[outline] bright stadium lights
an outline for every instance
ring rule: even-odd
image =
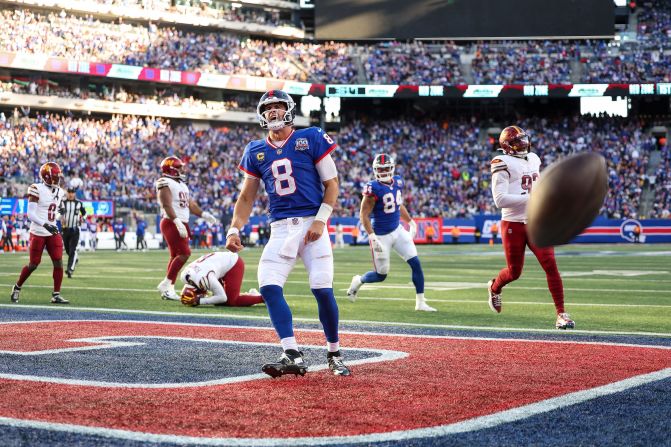
[[[630,99],[626,97],[580,97],[580,111],[581,115],[593,115],[597,116],[601,114],[605,114],[609,116],[616,116],[627,117],[630,106]]]

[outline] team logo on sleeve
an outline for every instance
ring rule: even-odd
[[[259,162],[263,162],[265,158],[265,154],[261,152],[256,154],[256,157]]]
[[[309,148],[308,138],[297,138],[295,142],[295,150],[297,151],[301,151],[308,150]]]

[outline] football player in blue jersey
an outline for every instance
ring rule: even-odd
[[[291,311],[284,297],[283,288],[289,274],[300,256],[308,273],[310,288],[317,301],[320,319],[326,336],[329,368],[335,375],[348,376],[351,372],[343,362],[339,347],[338,326],[339,322],[338,309],[333,290],[334,265],[331,244],[326,224],[338,197],[339,185],[336,167],[331,155],[337,145],[322,129],[313,127],[299,130],[293,128],[296,106],[291,96],[280,90],[270,90],[262,96],[257,107],[257,114],[261,127],[269,131],[266,139],[253,141],[246,146],[239,167],[246,175],[235,207],[231,226],[227,233],[226,248],[236,253],[243,248],[239,234],[249,218],[261,181],[269,197],[271,235],[259,262],[258,275],[260,290],[284,351],[278,362],[263,365],[262,370],[273,377],[289,374],[306,374],[307,367],[294,336]]]
[[[376,156],[373,163],[373,168],[375,180],[367,183],[364,189],[360,212],[360,220],[369,237],[369,242],[373,255],[374,271],[370,271],[362,275],[354,275],[346,296],[353,302],[356,300],[358,292],[363,284],[381,282],[385,280],[389,271],[390,263],[390,253],[392,249],[410,265],[412,272],[412,279],[416,292],[416,300],[415,311],[437,311],[427,304],[424,295],[424,276],[413,239],[416,232],[416,224],[411,218],[403,203],[403,197],[402,193],[404,182],[399,175],[394,176],[395,164],[393,158],[384,153]],[[405,230],[400,223],[401,219],[409,225],[410,231]]]

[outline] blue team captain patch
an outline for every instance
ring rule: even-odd
[[[309,143],[307,138],[297,138],[295,142],[295,150],[300,151],[308,150],[309,148]]]

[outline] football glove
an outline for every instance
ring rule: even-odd
[[[175,218],[173,221],[177,229],[180,236],[180,237],[185,238],[189,237],[188,236],[188,232],[185,225],[183,223],[179,218]]]
[[[49,223],[44,223],[43,226],[51,235],[55,235],[59,233],[58,227]]]
[[[218,221],[218,219],[213,215],[210,212],[204,211],[201,216],[206,222],[212,225],[215,225]]]
[[[377,237],[374,233],[370,233],[372,234],[369,234],[369,240],[372,248],[374,252],[382,253],[384,252],[384,248],[383,246]]]
[[[409,225],[409,231],[412,239],[414,239],[417,233],[417,225],[415,221],[414,220],[410,220]]]

